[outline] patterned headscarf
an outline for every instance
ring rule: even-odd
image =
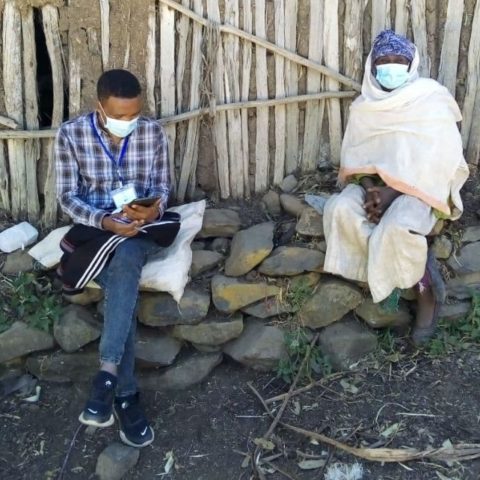
[[[380,57],[390,55],[400,55],[406,57],[411,63],[415,54],[415,45],[405,37],[397,34],[392,30],[385,30],[378,34],[373,43],[371,57],[373,63]]]

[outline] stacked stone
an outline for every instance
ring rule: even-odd
[[[191,281],[178,305],[167,293],[141,292],[138,313],[137,356],[141,388],[156,390],[182,388],[205,378],[226,356],[246,366],[259,370],[273,370],[287,354],[284,342],[284,329],[299,325],[320,332],[319,346],[336,368],[346,368],[376,347],[377,338],[372,329],[387,327],[407,328],[412,319],[407,300],[402,299],[398,312],[386,313],[367,296],[365,287],[322,273],[325,248],[322,217],[319,212],[306,204],[300,195],[291,192],[299,185],[295,177],[289,176],[283,182],[279,192],[271,190],[262,199],[266,221],[246,227],[242,224],[238,208],[206,210],[203,227],[192,246],[193,254]],[[59,382],[88,381],[98,365],[97,345],[93,343],[100,337],[103,311],[102,290],[86,289],[84,293],[73,298],[54,327],[52,335],[32,329],[20,320],[0,336],[0,364],[28,354],[26,365],[29,371],[42,379]],[[442,308],[441,316],[451,320],[459,319],[468,312],[472,290],[480,288],[480,227],[470,227],[465,231],[462,248],[452,256],[452,242],[445,236],[435,237],[434,252],[455,274],[448,282],[448,292],[452,302]],[[3,268],[3,273],[15,273],[32,269],[32,260],[24,251],[7,255]],[[300,284],[309,286],[311,293],[303,304],[294,309],[286,300],[287,292]],[[51,350],[56,344],[61,348],[52,354]]]

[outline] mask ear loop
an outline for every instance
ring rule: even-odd
[[[100,118],[104,127],[106,126],[108,116],[107,118],[107,116],[100,101],[98,101],[98,105],[99,105],[101,111],[97,110],[100,114]],[[102,113],[105,118],[105,120],[102,116]]]

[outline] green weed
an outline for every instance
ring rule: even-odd
[[[309,349],[311,338],[311,334],[305,329],[301,328],[297,328],[285,334],[285,342],[287,349],[288,357],[280,361],[277,371],[277,376],[281,378],[287,383],[291,383],[298,373],[302,363]],[[319,347],[314,344],[310,352],[308,360],[305,364],[299,376],[299,381],[306,380],[311,381],[314,373],[326,375],[331,374],[332,368],[328,358],[324,357]]]
[[[22,273],[13,277],[2,276],[0,280],[0,332],[7,330],[14,321],[18,320],[22,320],[31,326],[40,330],[49,331],[52,329],[54,321],[59,318],[61,311],[61,301],[60,296],[53,291],[53,287],[48,277],[42,276],[38,276],[33,273]]]
[[[291,308],[292,312],[298,312],[306,301],[309,299],[313,291],[312,287],[305,281],[301,281],[294,284],[290,284],[287,291],[286,298],[286,302]]]

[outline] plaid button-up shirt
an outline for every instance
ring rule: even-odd
[[[103,217],[116,208],[110,193],[122,185],[134,184],[138,197],[160,197],[162,210],[166,205],[170,189],[170,183],[167,136],[158,122],[144,117],[139,118],[137,127],[128,138],[128,144],[120,164],[118,160],[127,139],[123,139],[118,145],[113,143],[98,124],[97,115],[93,114],[94,129],[91,124],[91,113],[64,123],[58,131],[55,142],[55,155],[57,191],[57,197],[62,210],[70,216],[74,222],[101,228]],[[95,128],[115,162],[105,152],[95,132]]]

